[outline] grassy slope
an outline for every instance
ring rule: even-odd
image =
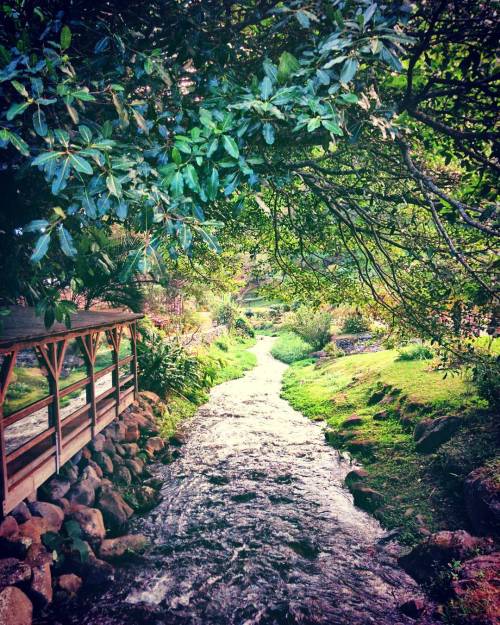
[[[301,361],[290,368],[284,379],[283,395],[294,407],[313,419],[325,419],[331,431],[330,439],[338,448],[346,447],[349,443],[342,421],[354,413],[363,417],[363,423],[355,428],[354,438],[372,440],[375,453],[355,452],[369,473],[368,485],[384,494],[386,505],[376,514],[387,528],[403,527],[401,539],[410,544],[422,537],[419,528],[423,526],[432,531],[445,528],[465,527],[466,521],[463,517],[462,483],[464,475],[493,456],[495,451],[491,433],[491,421],[486,417],[484,403],[474,394],[472,386],[462,376],[449,376],[443,380],[443,373],[429,370],[429,361],[396,361],[397,352],[392,350],[343,357],[317,367],[310,361]],[[416,453],[412,433],[417,420],[447,414],[464,414],[465,424],[461,431],[434,454],[424,455]],[[388,385],[381,403],[369,404],[369,398],[384,385]],[[383,421],[374,420],[372,416],[383,409],[387,410],[389,418]]]

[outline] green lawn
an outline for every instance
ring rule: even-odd
[[[300,361],[292,365],[285,374],[282,394],[294,407],[313,419],[326,421],[328,439],[335,447],[347,449],[352,440],[369,440],[373,450],[353,452],[369,472],[368,485],[384,494],[386,504],[376,513],[385,527],[402,528],[401,539],[410,544],[422,537],[419,529],[421,525],[430,530],[461,527],[465,524],[462,495],[463,479],[469,471],[494,457],[493,418],[488,412],[485,402],[477,397],[467,375],[448,375],[445,379],[442,371],[432,370],[431,361],[397,361],[397,350],[387,350],[379,352],[359,354],[328,361],[318,366],[310,360]],[[462,415],[464,425],[456,435],[433,454],[425,455],[416,452],[413,437],[414,424],[420,420],[450,414]],[[343,420],[354,414],[363,418],[363,422],[354,428],[342,427]],[[377,420],[372,417],[384,409],[387,413],[386,420]],[[374,402],[374,394],[378,392],[381,401]]]

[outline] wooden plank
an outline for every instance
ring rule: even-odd
[[[12,475],[9,475],[9,490],[10,490],[27,477],[31,477],[36,478],[36,473],[40,465],[44,463],[48,459],[52,458],[54,462],[54,474],[56,471],[56,450],[55,445],[53,445],[35,458]]]
[[[12,462],[19,457],[29,451],[42,441],[54,434],[56,428],[52,427],[46,430],[45,430],[34,437],[19,447],[8,454],[6,460],[7,464]]]
[[[61,398],[75,391],[88,385],[91,380],[90,376],[82,379],[73,383],[73,384],[69,385],[63,389],[61,389],[59,395]]]
[[[79,451],[92,440],[92,436],[91,429],[87,423],[87,427],[78,432],[74,437],[70,437],[65,443],[63,452],[62,459],[63,464],[69,460]]]
[[[54,397],[52,394],[47,397],[33,403],[16,412],[4,417],[4,422],[5,428],[13,424],[39,410],[49,405],[53,401]]]
[[[28,497],[55,472],[56,463],[54,457],[43,460],[28,476],[11,486],[7,497],[3,503],[3,514],[6,515],[19,503],[24,499]]]

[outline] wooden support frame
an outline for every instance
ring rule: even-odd
[[[135,400],[138,389],[137,378],[136,320],[142,316],[128,313],[107,313],[108,317],[113,317],[111,322],[103,324],[101,319],[105,313],[85,313],[85,328],[59,331],[54,335],[41,336],[35,340],[29,340],[22,336],[17,340],[9,339],[8,343],[0,335],[0,354],[3,358],[0,367],[0,516],[7,514],[11,509],[55,472],[59,471],[62,465]],[[14,374],[18,352],[22,349],[33,349],[47,374],[50,394],[4,417],[4,406]],[[29,420],[36,413],[48,409],[49,421],[46,428],[11,451],[7,451],[6,438],[6,427],[15,424],[17,428],[24,420]],[[87,375],[61,390],[61,376],[69,343],[73,338],[77,341],[84,359]],[[106,335],[112,348],[113,364],[100,371],[96,372],[96,362],[99,340],[102,335]],[[80,404],[72,413],[62,415],[60,398],[86,388],[86,404]],[[104,399],[106,392],[97,398],[96,381],[111,372],[113,377],[113,385],[108,394],[109,399]],[[120,359],[120,347],[125,327],[130,329],[131,355]],[[120,367],[130,363],[131,374],[120,381]],[[87,319],[94,314],[98,322],[91,328]]]

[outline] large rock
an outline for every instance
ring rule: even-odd
[[[117,483],[126,486],[130,486],[132,482],[132,475],[129,469],[125,466],[119,466],[115,474],[115,479]]]
[[[0,625],[32,625],[33,606],[26,594],[16,587],[11,586],[3,589],[0,593]]]
[[[81,578],[73,573],[65,574],[58,577],[57,582],[57,587],[65,592],[70,595],[75,595],[80,589],[83,583]]]
[[[399,558],[399,563],[405,571],[421,584],[428,581],[441,567],[445,567],[454,560],[461,561],[471,557],[480,549],[491,548],[491,541],[472,536],[462,529],[455,531],[442,531],[431,535],[425,540],[412,549],[409,553]]]
[[[165,447],[165,443],[163,439],[158,436],[150,437],[146,442],[145,448],[146,452],[152,456],[158,452],[162,451]]]
[[[0,523],[0,538],[10,539],[18,535],[19,531],[19,525],[14,516],[9,515],[3,519]]]
[[[98,452],[94,454],[94,459],[96,463],[100,466],[103,472],[108,475],[112,475],[114,467],[112,461],[110,457],[107,453],[103,452]]]
[[[93,506],[95,499],[95,489],[91,480],[83,480],[75,484],[74,484],[68,494],[68,498],[71,504],[81,504],[89,507]],[[101,482],[98,479],[98,484]]]
[[[112,565],[96,557],[92,554],[90,554],[87,560],[81,566],[81,574],[84,580],[86,586],[93,588],[102,586],[111,582],[114,580],[114,569]]]
[[[63,498],[68,492],[71,487],[71,481],[66,478],[56,476],[43,485],[42,489],[46,496],[49,501],[57,500]]]
[[[105,560],[113,560],[140,553],[144,550],[148,543],[147,538],[143,535],[138,534],[134,535],[127,535],[112,539],[105,539],[101,544],[99,550],[99,557]]]
[[[92,466],[90,464],[84,468],[82,472],[82,481],[88,481],[91,485],[94,490],[98,488],[100,485],[103,475],[102,471],[98,465]],[[94,468],[97,467],[98,471]]]
[[[125,424],[125,432],[122,441],[130,443],[138,441],[140,437],[140,433],[138,425],[135,421],[130,420]]]
[[[32,567],[32,577],[29,590],[29,594],[36,606],[40,608],[46,607],[53,600],[51,568],[49,562]]]
[[[31,579],[31,567],[26,563],[17,558],[5,558],[0,560],[0,588],[16,585],[27,582]]]
[[[142,391],[139,395],[146,400],[154,404],[161,402],[161,400],[159,396],[155,393],[150,391]]]
[[[473,471],[467,476],[464,486],[464,490],[466,509],[473,529],[479,534],[496,534],[500,533],[500,483],[494,470],[487,467],[483,467]]]
[[[140,476],[143,472],[144,468],[144,464],[140,458],[131,458],[126,460],[126,467],[131,471],[132,475],[136,476],[136,477]]]
[[[42,535],[49,531],[49,526],[48,522],[45,518],[41,517],[37,517],[33,516],[32,518],[22,524],[19,525],[19,534],[24,538],[30,539],[32,543],[40,543]]]
[[[459,606],[460,612],[467,608],[470,619],[466,622],[471,625],[497,625],[500,621],[500,551],[491,554],[477,556],[462,563],[452,582],[452,590],[456,599],[455,605]]]
[[[369,473],[364,469],[358,468],[350,471],[345,477],[344,482],[348,486],[357,482],[360,482],[364,480],[369,477]]]
[[[98,433],[92,440],[90,444],[91,449],[95,452],[101,452],[104,450],[105,444],[105,437],[102,433]]]
[[[414,432],[415,447],[418,452],[426,453],[430,453],[434,451],[442,444],[450,439],[460,426],[461,420],[459,417],[449,416],[432,419],[426,419],[419,422],[416,426]]]
[[[136,509],[142,512],[149,510],[156,506],[159,502],[161,498],[160,494],[153,488],[146,485],[142,485],[135,489],[136,503],[137,501]]]
[[[355,427],[362,424],[364,420],[363,419],[362,417],[356,414],[353,414],[347,418],[342,422],[341,427]]]
[[[110,488],[103,488],[100,493],[97,506],[98,504],[107,525],[115,531],[119,531],[124,529],[127,527],[128,519],[132,516],[133,512],[132,508],[126,503],[120,494]]]
[[[102,479],[104,475],[103,471],[99,465],[93,460],[89,458],[87,467],[88,466],[92,468],[99,479]]]
[[[139,446],[135,443],[127,443],[129,444],[124,444],[121,446],[125,453],[128,457],[134,457],[138,454],[140,450]]]
[[[51,531],[56,533],[60,531],[64,518],[64,511],[58,506],[52,503],[37,501],[29,503],[29,508],[33,516],[43,518],[46,522],[47,531]]]
[[[103,516],[100,510],[77,504],[72,507],[71,516],[81,527],[84,538],[92,542],[95,541],[100,541],[104,539],[106,532]]]
[[[78,480],[79,474],[78,467],[70,462],[68,462],[61,468],[61,475],[70,481],[71,484],[73,484]]]
[[[358,482],[351,482],[348,486],[353,496],[355,505],[369,512],[373,512],[383,504],[383,495],[377,491],[361,484]]]
[[[22,501],[10,512],[11,516],[15,518],[18,523],[22,523],[30,519],[32,515],[26,502]]]

